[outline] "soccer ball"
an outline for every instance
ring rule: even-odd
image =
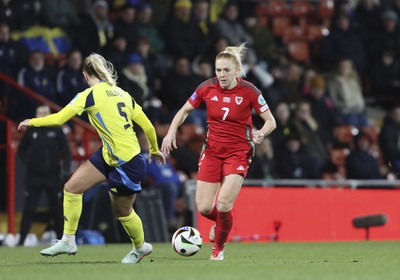
[[[200,232],[196,229],[189,226],[185,226],[180,228],[173,234],[172,241],[172,246],[175,252],[182,256],[186,256],[187,257],[195,255],[201,248],[202,244],[202,238]]]

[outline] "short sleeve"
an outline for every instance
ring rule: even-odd
[[[198,108],[201,104],[203,99],[202,98],[203,94],[201,93],[204,92],[200,89],[196,89],[195,93],[194,91],[193,93],[188,100],[188,101],[193,107]]]
[[[258,91],[256,91],[250,90],[251,94],[251,101],[252,107],[256,110],[257,114],[261,114],[265,112],[269,109],[269,107],[267,103],[262,94]]]

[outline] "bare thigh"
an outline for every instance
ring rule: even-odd
[[[214,206],[216,196],[221,184],[219,182],[215,183],[203,182],[205,181],[198,180],[196,186],[196,193],[195,197],[197,209],[201,213],[207,214],[211,212]]]
[[[106,181],[107,178],[87,159],[74,173],[71,177],[66,183],[64,187],[66,191],[77,194],[82,194],[93,186],[102,182]]]
[[[243,176],[236,174],[231,174],[226,176],[225,176],[218,195],[217,205],[217,209],[222,212],[226,212],[232,210],[235,201],[239,193],[241,188],[244,181],[244,180]]]

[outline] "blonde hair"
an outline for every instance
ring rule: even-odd
[[[230,46],[226,47],[224,51],[221,52],[216,56],[216,60],[224,58],[232,59],[233,61],[239,69],[242,75],[245,76],[245,74],[243,70],[242,59],[245,55],[246,53],[247,47],[245,47],[246,43],[246,41],[239,46]]]
[[[90,76],[94,76],[98,78],[98,79],[107,83],[111,85],[116,85],[117,77],[118,79],[117,73],[114,68],[114,67],[111,62],[107,61],[104,57],[98,54],[94,53],[91,54],[85,58],[83,65],[83,71],[84,71]]]

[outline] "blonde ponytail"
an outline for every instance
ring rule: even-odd
[[[224,51],[220,52],[216,57],[216,60],[222,58],[231,58],[237,66],[239,69],[242,75],[245,76],[245,74],[243,70],[242,59],[245,55],[246,53],[247,47],[245,47],[246,43],[246,41],[239,46],[230,46],[226,47]]]
[[[83,70],[90,76],[94,76],[103,81],[111,85],[116,85],[117,78],[117,74],[112,63],[108,61],[102,56],[98,54],[94,53],[93,53],[86,57],[86,58],[83,64]]]

